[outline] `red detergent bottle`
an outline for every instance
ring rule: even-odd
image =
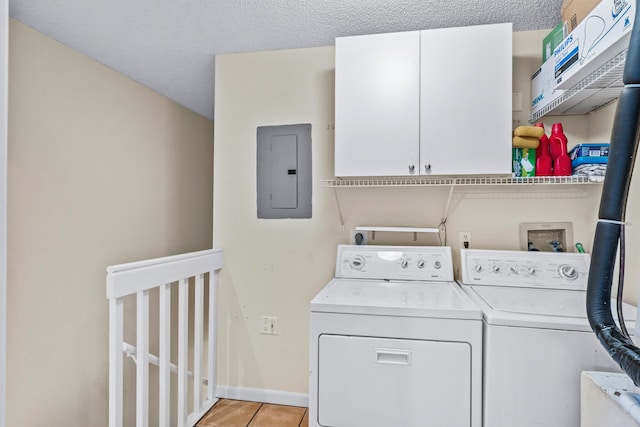
[[[543,135],[539,138],[540,142],[539,146],[536,150],[536,176],[551,176],[553,173],[552,168],[552,164],[553,164],[549,149],[549,139],[544,132]],[[544,129],[544,123],[536,123],[535,126]]]
[[[572,172],[571,160],[568,154],[567,145],[567,138],[563,131],[562,123],[553,123],[551,135],[549,138],[550,150],[551,157],[553,160],[553,176],[570,176]]]

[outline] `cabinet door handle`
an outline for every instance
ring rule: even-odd
[[[409,171],[412,172],[415,170],[415,166],[412,164],[408,166]]]

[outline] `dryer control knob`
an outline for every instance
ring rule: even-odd
[[[479,273],[480,272],[482,271],[482,266],[480,264],[476,264],[474,267],[474,270]]]
[[[434,267],[437,269],[439,269],[443,266],[442,265],[440,261],[435,261],[434,263]]]
[[[417,265],[419,269],[423,269],[425,266],[425,261],[423,260],[419,260],[417,264]]]
[[[408,260],[405,259],[401,261],[401,264],[402,268],[406,269],[407,268],[409,264]]]
[[[350,261],[350,265],[353,269],[357,270],[361,270],[364,266],[365,264],[365,260],[362,256],[358,255],[357,255]]]
[[[495,264],[492,268],[492,270],[494,273],[498,273],[500,271],[500,267],[496,265]]]
[[[535,267],[531,266],[527,268],[527,272],[529,275],[533,275],[537,272],[536,271]]]
[[[516,266],[511,266],[510,269],[511,273],[516,274],[518,274],[518,270]]]

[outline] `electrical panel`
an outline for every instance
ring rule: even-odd
[[[300,124],[298,125],[264,126],[257,129],[257,217],[266,219],[289,218],[311,218],[312,214],[311,201],[312,185],[311,164],[311,124]]]

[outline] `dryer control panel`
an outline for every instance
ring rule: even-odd
[[[380,246],[338,245],[335,277],[342,278],[402,280],[437,281],[453,281],[453,272],[451,247],[435,246]]]
[[[590,261],[590,255],[585,253],[509,251],[461,249],[461,257],[462,283],[469,285],[484,285],[579,290],[586,290]]]

